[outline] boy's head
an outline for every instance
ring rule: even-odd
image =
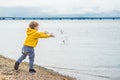
[[[39,27],[38,26],[39,24],[37,22],[33,21],[29,24],[29,28],[33,29],[38,30]]]

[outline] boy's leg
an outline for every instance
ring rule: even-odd
[[[25,59],[27,55],[26,54],[22,54],[22,56],[16,61],[20,63]]]
[[[14,69],[17,70],[18,70],[19,64],[26,58],[28,51],[29,50],[25,47],[23,47],[22,50],[22,54],[20,58],[15,62]]]
[[[28,53],[29,57],[29,72],[36,72],[33,67],[34,63],[34,59],[35,55],[34,50],[33,48],[29,54]]]
[[[29,68],[32,69],[33,69],[34,61],[35,54],[34,53],[34,49],[31,49],[31,52],[28,54],[29,58]]]
[[[23,46],[22,50],[22,54],[21,57],[16,61],[20,63],[25,59],[29,52],[30,52],[28,47]]]
[[[14,66],[14,69],[17,70],[18,70],[19,64],[25,59],[27,55],[23,54],[22,55],[16,62]]]

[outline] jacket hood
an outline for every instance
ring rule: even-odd
[[[36,30],[35,29],[27,28],[27,32],[26,32],[28,36],[36,32]]]

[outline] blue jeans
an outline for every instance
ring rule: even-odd
[[[26,58],[27,54],[29,57],[29,69],[33,69],[34,59],[35,55],[34,50],[34,48],[26,46],[23,46],[22,50],[22,54],[21,57],[16,61],[20,63]]]

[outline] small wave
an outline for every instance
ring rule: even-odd
[[[71,71],[77,74],[81,74],[88,75],[96,77],[105,78],[110,79],[112,77],[103,75],[88,73],[86,72],[84,72],[84,70],[75,69],[65,68],[57,67],[45,66],[48,68],[57,69],[62,70],[66,70]]]

